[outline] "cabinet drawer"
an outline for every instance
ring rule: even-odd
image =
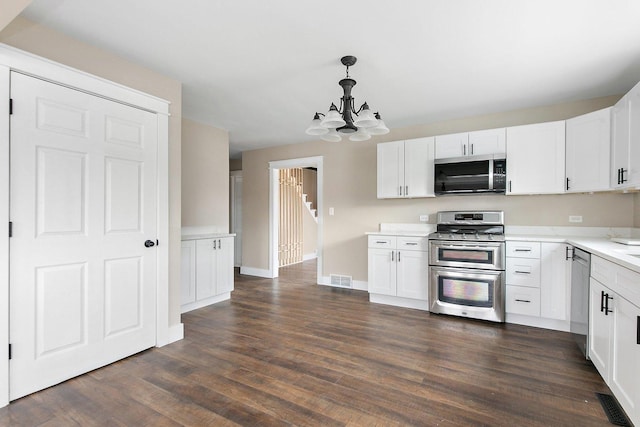
[[[396,237],[394,236],[372,235],[368,235],[368,248],[379,248],[396,249]]]
[[[540,259],[516,258],[506,258],[506,283],[510,285],[514,285],[540,288]]]
[[[540,242],[528,242],[510,241],[506,241],[506,257],[531,258],[540,258],[541,247]]]
[[[507,285],[506,288],[506,312],[509,313],[533,316],[540,316],[540,293],[539,289],[519,286]]]
[[[615,264],[609,261],[594,255],[592,255],[591,260],[591,270],[590,275],[601,283],[610,286],[614,283],[615,279]]]
[[[397,249],[409,250],[428,251],[428,239],[421,237],[397,237]]]

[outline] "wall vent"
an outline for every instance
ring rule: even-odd
[[[347,288],[352,288],[352,276],[348,276],[332,274],[330,276],[330,285],[333,286]]]

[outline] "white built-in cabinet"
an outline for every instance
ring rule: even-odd
[[[376,296],[400,297],[395,302],[400,305],[416,308],[428,309],[428,241],[426,237],[411,236],[372,235],[368,237],[368,289],[371,301],[394,304],[394,300],[388,299],[381,301]],[[416,300],[415,305],[406,300]]]
[[[612,130],[610,183],[612,188],[640,187],[640,82],[614,105],[612,112]]]
[[[434,175],[433,163],[434,155],[434,137],[428,137],[401,141],[395,141],[377,144],[377,198],[403,198],[434,197],[433,183]]]
[[[182,313],[231,298],[230,293],[234,289],[233,266],[234,243],[233,236],[227,235],[219,237],[195,239],[182,241],[181,301]]]
[[[506,241],[506,299],[505,304],[508,322],[562,330],[568,330],[570,295],[571,247],[565,243],[530,241]]]
[[[584,192],[605,191],[610,189],[610,173],[611,163],[610,159],[611,141],[611,120],[612,108],[611,107],[566,120],[566,182],[565,191],[570,192]]]
[[[435,159],[452,158],[469,156],[492,155],[506,154],[506,137],[505,128],[499,128],[497,129],[492,129],[436,136],[435,139]]]
[[[640,425],[640,353],[640,287],[640,274],[592,254],[591,263],[589,329],[589,355],[592,361],[622,407],[635,425]]]
[[[565,188],[565,121],[558,121],[511,127],[506,129],[507,149],[507,195],[530,194],[556,194],[563,193]]]

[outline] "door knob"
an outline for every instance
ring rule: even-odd
[[[155,242],[151,240],[146,240],[144,244],[146,248],[147,247],[151,247],[155,246]]]

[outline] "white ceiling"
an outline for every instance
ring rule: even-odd
[[[374,111],[379,111],[389,127],[402,127],[462,117],[624,93],[640,80],[640,0],[267,0],[120,0],[98,1],[76,0],[34,0],[22,15],[183,82],[183,116],[230,131],[231,156],[245,150],[315,140],[304,132],[315,111],[326,112],[331,102],[339,103],[341,92],[338,82],[346,72],[339,59],[345,55],[355,55],[359,61],[349,72],[358,82],[353,92],[357,106],[366,100]]]

